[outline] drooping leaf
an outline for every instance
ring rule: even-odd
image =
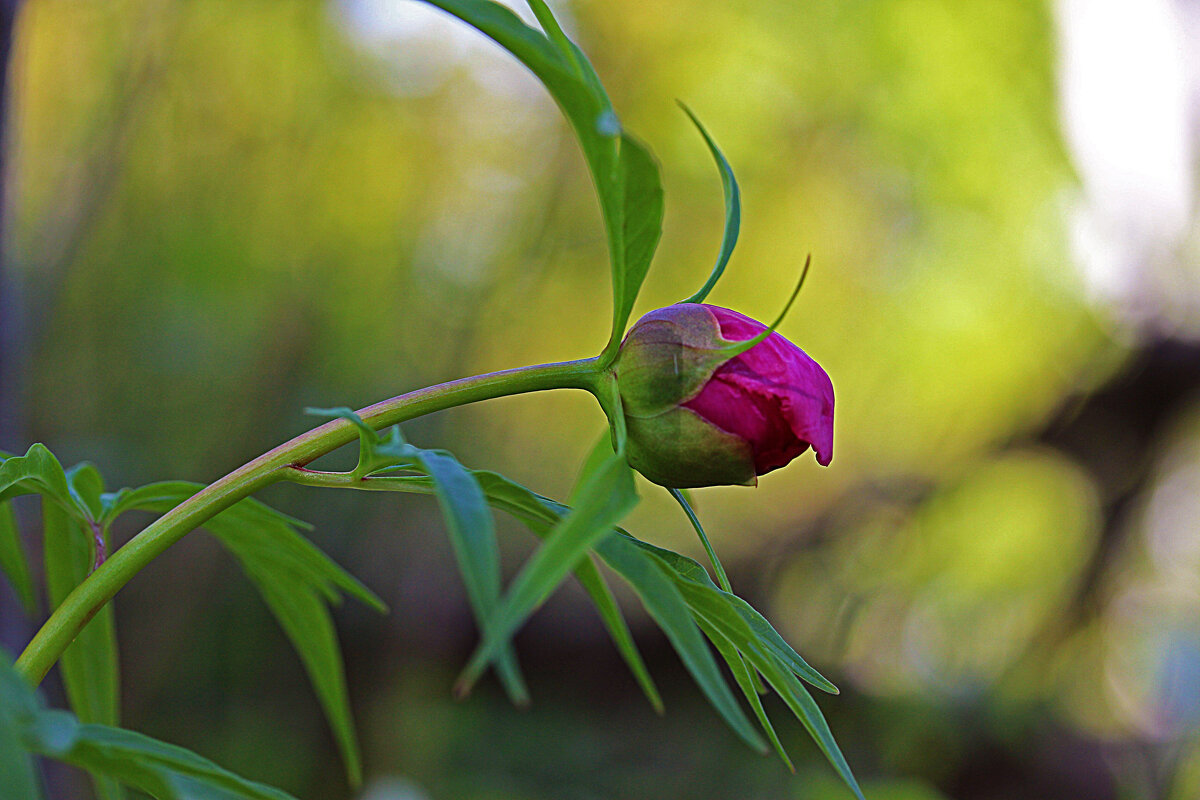
[[[730,164],[706,129],[690,108],[680,102],[681,107],[702,135],[715,161],[721,176],[725,208],[725,217],[723,239],[716,263],[704,285],[693,295],[681,302],[687,303],[703,303],[722,275],[735,247],[739,235],[741,212],[740,190]]]
[[[0,502],[0,569],[7,578],[21,602],[27,614],[31,615],[36,612],[36,600],[26,553],[21,541],[20,532],[11,502]]]
[[[359,463],[349,475],[361,478],[373,472],[394,466],[418,471],[430,477],[433,489],[446,522],[447,530],[467,592],[469,602],[482,633],[498,602],[500,594],[500,573],[499,550],[490,509],[473,475],[448,452],[418,448],[404,441],[397,426],[383,438],[348,407],[326,409],[307,409],[308,413],[347,419],[359,430]],[[528,705],[529,695],[513,649],[510,645],[496,659],[497,673],[510,699],[517,705]]]
[[[97,612],[63,653],[59,664],[70,709],[84,722],[115,725],[119,723],[119,669],[113,607],[107,603]],[[42,497],[44,572],[50,608],[57,608],[72,590],[88,576],[94,559],[93,532],[88,523],[81,522],[48,497]],[[125,794],[118,785],[103,776],[94,776],[97,793],[103,800],[113,800]]]
[[[796,675],[815,687],[831,694],[838,694],[838,689],[794,651],[762,615],[743,599],[733,594],[720,590],[712,581],[701,565],[686,556],[646,543],[626,534],[629,540],[639,548],[658,557],[668,569],[674,580],[683,587],[685,581],[713,593],[738,614],[748,627],[746,637],[751,637],[782,659]]]
[[[792,692],[784,698],[849,785],[857,793],[857,785],[823,718],[797,676],[832,694],[838,690],[791,649],[766,620],[745,601],[718,588],[701,565],[689,558],[641,541],[617,527],[615,535],[605,538],[595,546],[597,553],[633,587],[657,623],[663,629],[706,696],[735,732],[753,747],[765,752],[767,747],[743,713],[720,674],[702,636],[709,636],[723,656],[736,654],[739,661],[729,665],[744,693],[748,684],[756,698],[747,698],[763,723],[749,670],[772,670],[772,686]],[[490,504],[526,522],[539,536],[570,513],[570,507],[540,495],[496,473],[481,470],[474,473]],[[356,488],[431,493],[432,483],[424,476],[373,477]],[[774,745],[773,728],[763,727]]]
[[[764,676],[805,727],[819,747],[850,788],[862,800],[861,791],[824,718],[814,700],[787,664],[758,641],[746,621],[720,590],[686,579],[678,584],[689,605],[703,624],[710,625],[724,637]]]
[[[861,790],[824,717],[812,696],[796,676],[772,654],[753,646],[744,652],[748,660],[759,670],[801,722],[843,780],[859,800],[865,800]]]
[[[654,708],[661,712],[662,706],[661,698],[638,651],[622,614],[604,580],[592,560],[580,561],[574,573],[594,603],[616,646]],[[523,521],[538,537],[545,538],[562,515],[550,511],[545,503],[556,505],[525,488],[494,472],[475,469],[473,473],[492,506],[510,513]],[[428,477],[411,475],[400,477],[374,477],[355,488],[364,490],[397,491],[425,494],[433,494],[433,485]]]
[[[489,662],[539,603],[556,588],[568,572],[572,571],[594,545],[611,534],[615,525],[638,502],[631,470],[622,454],[614,453],[585,483],[580,492],[577,505],[556,524],[513,581],[485,632],[485,637],[460,677],[457,686],[459,692],[468,690]]]
[[[187,750],[128,730],[105,725],[81,723],[71,712],[47,709],[34,689],[16,671],[6,653],[0,652],[0,796],[7,800],[37,800],[39,796],[29,760],[30,753],[56,759],[88,771],[106,785],[132,787],[161,800],[296,800],[285,792],[240,777]]]
[[[132,731],[108,726],[78,723],[65,712],[46,711],[42,713],[31,737],[35,752],[73,765],[109,780],[137,789],[159,800],[296,800],[292,796],[278,789],[245,779],[186,749],[160,741]]]
[[[727,664],[739,687],[750,704],[765,734],[778,755],[790,771],[794,772],[795,768],[778,737],[763,707],[758,686],[755,677],[757,672],[748,667],[745,659],[731,641],[703,617],[697,617],[697,622],[708,639],[712,642]]]
[[[419,468],[431,478],[470,600],[485,640],[500,599],[500,576],[499,553],[490,508],[474,476],[448,453],[407,446]],[[512,701],[520,705],[528,704],[528,692],[518,667],[514,647],[506,645],[500,648],[496,662],[498,674]]]
[[[611,537],[598,547],[599,555],[633,587],[648,612],[667,636],[686,667],[710,702],[739,736],[754,749],[766,753],[766,745],[750,724],[720,673],[699,629],[678,589],[658,563],[627,543],[622,537]]]
[[[387,608],[374,594],[296,532],[294,520],[253,499],[244,499],[209,520],[204,525],[237,559],[294,646],[305,667],[337,741],[351,782],[357,784],[361,776],[360,756],[351,715],[341,655],[328,605],[339,603],[341,591],[382,612]],[[128,509],[164,513],[203,487],[187,482],[166,482],[121,492],[106,498],[109,519]]]

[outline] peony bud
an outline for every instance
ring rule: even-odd
[[[631,328],[624,341],[615,368],[627,426],[629,463],[649,480],[664,486],[678,488],[757,483],[757,476],[780,468],[812,446],[821,465],[829,465],[832,455],[834,395],[830,378],[812,358],[775,331],[751,348],[731,357],[730,346],[753,338],[767,329],[764,325],[731,310],[705,304],[681,303],[648,313]]]

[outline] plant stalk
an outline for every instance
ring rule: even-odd
[[[151,523],[108,558],[61,602],[16,661],[15,668],[33,685],[37,685],[93,616],[146,565],[178,540],[236,502],[281,479],[293,468],[302,466],[358,438],[355,427],[345,419],[335,419],[298,436],[220,478]],[[513,369],[460,379],[385,400],[357,412],[368,425],[378,429],[438,411],[497,397],[551,389],[580,388],[598,395],[605,373],[596,358]]]

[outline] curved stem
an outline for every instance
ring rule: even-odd
[[[342,418],[325,423],[279,446],[217,480],[153,522],[112,555],[70,593],[48,619],[18,659],[15,667],[32,684],[38,684],[85,625],[136,573],[183,536],[238,501],[283,478],[286,470],[302,466],[356,439],[355,426]],[[419,390],[379,402],[357,412],[366,423],[377,429],[444,409],[503,396],[550,389],[579,388],[598,394],[604,374],[596,358],[577,361],[533,366],[470,377]]]

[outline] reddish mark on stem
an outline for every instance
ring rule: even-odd
[[[94,539],[95,556],[91,571],[93,572],[103,564],[106,558],[106,545],[102,529],[98,522],[94,521],[90,523]]]

